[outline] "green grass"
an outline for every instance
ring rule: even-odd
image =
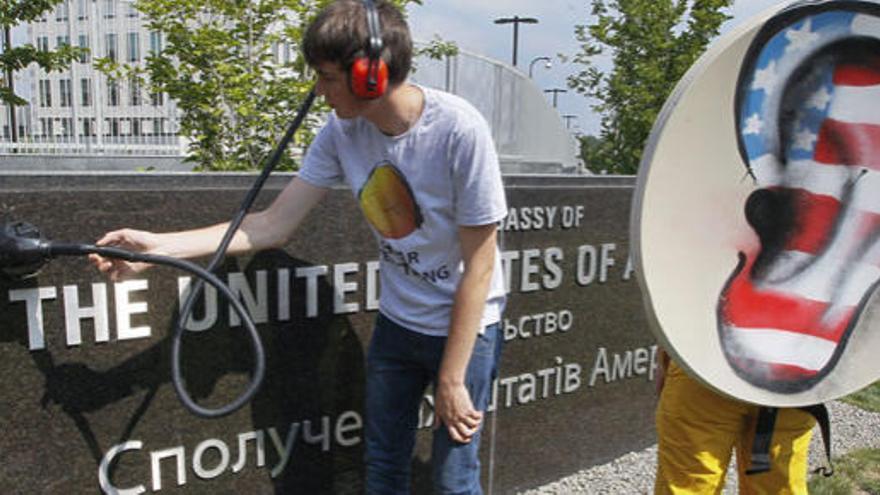
[[[812,475],[807,486],[811,495],[880,495],[880,449],[862,449],[853,451],[842,457],[836,459],[834,464],[835,470],[833,476],[827,478],[820,475]]]
[[[809,494],[814,495],[880,495],[880,449],[862,449],[851,452],[844,456],[835,459],[834,463],[835,471],[834,475],[827,478],[820,475],[812,475],[808,484]],[[875,383],[858,392],[843,398],[844,402],[869,411],[880,412],[880,381]]]
[[[880,412],[880,382],[875,382],[875,383],[859,391],[844,398],[843,401],[863,409],[875,412]]]

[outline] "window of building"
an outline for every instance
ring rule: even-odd
[[[87,78],[81,78],[81,105],[84,107],[88,107],[92,105],[92,92],[91,79]]]
[[[87,137],[91,136],[91,126],[90,119],[86,118],[80,118],[79,121],[80,121],[82,132],[81,130],[80,136]]]
[[[48,36],[42,36],[38,38],[37,39],[37,46],[38,50],[45,52],[49,52],[49,41]]]
[[[165,126],[165,118],[153,118],[153,135],[163,135],[165,134],[164,130]]]
[[[108,118],[104,120],[106,120],[108,125],[108,135],[116,137],[120,135],[120,123],[118,118]]]
[[[70,79],[59,79],[59,95],[60,93],[59,103],[61,107],[68,107],[72,106],[72,83]]]
[[[67,1],[62,1],[56,9],[56,21],[65,22],[69,20],[69,7]]]
[[[115,18],[116,14],[116,0],[104,0],[104,18]]]
[[[83,20],[88,18],[88,8],[91,0],[77,0],[77,16],[79,20]]]
[[[152,106],[156,107],[161,106],[164,104],[164,94],[160,92],[155,92],[157,93],[151,93],[150,98],[151,96],[151,102]]]
[[[52,107],[51,88],[50,81],[47,79],[43,79],[39,81],[39,86],[40,106],[45,108],[46,107]]]
[[[70,41],[69,36],[65,35],[61,36],[56,36],[56,48],[59,48],[70,45]]]
[[[128,6],[126,15],[130,18],[135,18],[139,16],[139,12],[136,8],[134,3],[129,3]]]
[[[107,84],[108,106],[119,106],[119,90],[118,83],[112,80],[108,80]]]
[[[159,54],[162,50],[162,40],[161,33],[157,32],[150,32],[150,50],[151,54],[155,55]]]
[[[142,124],[141,119],[137,118],[132,118],[130,123],[131,129],[131,136],[143,136]]]
[[[106,52],[105,56],[109,58],[112,61],[117,61],[118,45],[117,47],[118,38],[117,34],[113,33],[109,33],[105,35],[105,46]]]
[[[139,82],[136,78],[131,78],[129,82],[130,94],[130,106],[140,106],[142,103],[142,93],[141,86]]]
[[[53,119],[49,118],[40,118],[41,128],[41,137],[54,137],[54,132]]]
[[[61,118],[60,123],[61,135],[65,137],[69,137],[73,135],[74,128],[73,124],[74,122],[72,117],[68,117],[66,118]]]
[[[78,47],[83,49],[84,51],[80,54],[79,59],[79,63],[88,63],[90,58],[89,47],[89,38],[87,34],[80,34],[78,37]]]
[[[136,62],[140,60],[140,52],[139,33],[135,32],[128,32],[128,62]]]

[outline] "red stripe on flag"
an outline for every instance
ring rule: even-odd
[[[822,302],[769,290],[761,290],[755,287],[749,278],[748,269],[739,273],[734,279],[723,297],[722,318],[725,323],[746,331],[750,328],[786,331],[818,337],[835,342],[839,341],[854,314],[855,308],[849,307],[837,322],[828,326],[823,324],[823,318],[830,306],[828,302]]]
[[[785,249],[805,252],[812,254],[816,254],[829,243],[833,228],[841,208],[839,200],[831,196],[815,194],[805,190],[795,189],[791,191],[793,198],[792,210],[797,212],[794,229],[789,235],[786,242]]]
[[[798,366],[778,364],[771,364],[769,375],[773,377],[774,380],[793,381],[801,380],[815,376],[818,370],[810,370]]]
[[[816,161],[824,164],[864,166],[876,170],[880,170],[880,125],[847,123],[826,118],[820,129],[814,155]]]
[[[794,365],[771,363],[743,357],[734,357],[733,360],[738,368],[745,370],[755,369],[757,365],[762,369],[766,369],[766,372],[761,373],[773,381],[797,381],[807,379],[816,375],[819,370],[813,370]]]
[[[858,64],[848,63],[842,63],[836,66],[833,76],[834,85],[861,86],[880,85],[880,57],[871,57],[868,60]]]

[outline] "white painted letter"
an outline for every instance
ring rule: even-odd
[[[45,349],[42,300],[47,299],[55,299],[57,290],[53,287],[41,287],[33,289],[18,289],[9,291],[9,300],[12,302],[24,301],[26,304],[26,312],[28,325],[29,345],[29,351]]]
[[[138,280],[131,280],[115,283],[114,289],[115,297],[117,335],[118,340],[129,340],[149,337],[151,334],[150,326],[131,327],[131,315],[135,314],[146,313],[148,309],[147,302],[131,302],[129,297],[132,292],[146,290],[148,287],[148,282],[145,278]]]

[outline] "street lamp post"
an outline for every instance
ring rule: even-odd
[[[550,57],[543,56],[534,58],[530,63],[529,68],[529,77],[532,78],[533,76],[533,68],[535,63],[539,61],[546,61],[545,68],[550,69],[552,65]]]
[[[557,97],[559,93],[565,93],[568,91],[567,90],[560,88],[555,88],[551,89],[545,89],[544,92],[547,93],[552,93],[553,95],[553,107],[557,109]]]
[[[577,115],[565,114],[567,115],[562,115],[562,117],[565,121],[566,125],[566,129],[570,129],[571,127],[571,122],[576,119],[577,119]]]
[[[10,102],[8,106],[9,108],[9,118],[10,138],[13,143],[18,141],[17,130],[16,109],[14,103]],[[3,26],[4,36],[4,48],[3,52],[6,53],[12,49],[11,32],[11,26]],[[11,68],[6,71],[6,85],[12,97],[15,95],[14,88],[14,74]]]
[[[534,18],[522,17],[516,15],[511,18],[499,18],[494,20],[494,23],[499,24],[505,24],[512,23],[514,24],[513,31],[513,51],[512,62],[513,66],[517,66],[517,57],[518,35],[518,27],[520,23],[534,24],[538,24],[538,19]]]

